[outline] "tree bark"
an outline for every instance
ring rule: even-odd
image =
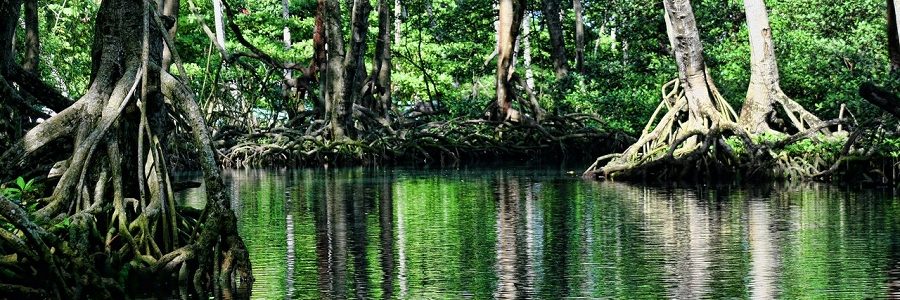
[[[13,41],[20,12],[21,6],[21,0],[0,0],[0,15],[4,15],[4,18],[0,18],[0,75],[6,76],[14,62],[15,58]]]
[[[585,50],[584,29],[584,24],[583,15],[584,11],[581,0],[573,0],[573,8],[575,12],[575,30],[576,46],[575,55],[576,69],[580,72],[584,72],[584,54]]]
[[[401,21],[402,7],[401,0],[395,0],[393,14],[394,12],[394,38],[393,45],[400,45],[401,35],[402,33],[401,30],[402,19]]]
[[[25,58],[22,67],[28,72],[37,74],[39,71],[38,67],[40,58],[40,46],[38,22],[37,0],[26,0],[24,6],[25,32]]]
[[[180,0],[160,0],[158,3],[158,11],[160,15],[171,20],[173,23],[172,27],[168,29],[168,36],[175,40],[178,24],[177,26],[178,15],[179,17]],[[172,62],[171,51],[167,45],[164,45],[162,60],[162,70],[169,71]]]
[[[152,10],[147,0],[107,0],[102,2],[96,17],[92,50],[91,82],[89,89],[79,101],[28,132],[25,139],[0,156],[0,167],[38,155],[37,151],[54,142],[71,144],[52,151],[73,150],[48,202],[30,217],[39,226],[51,228],[65,218],[71,220],[71,227],[59,236],[48,234],[30,241],[34,245],[48,245],[58,250],[34,263],[60,266],[26,274],[29,283],[67,298],[126,298],[110,296],[110,289],[118,285],[119,272],[126,264],[136,268],[134,273],[155,273],[169,285],[181,267],[194,274],[198,292],[209,290],[216,281],[230,287],[233,273],[245,283],[252,282],[246,250],[237,234],[235,218],[211,148],[208,132],[193,97],[185,97],[190,89],[160,69],[165,29],[159,21],[151,21]],[[167,94],[178,109],[174,114],[184,114],[195,138],[192,145],[198,149],[209,193],[205,213],[197,218],[197,226],[181,221],[174,200],[165,138],[173,129],[162,93],[164,76],[170,92],[174,89],[181,92]],[[134,199],[134,206],[125,210],[126,199]],[[62,282],[41,280],[56,275]],[[20,220],[18,226],[29,225]],[[0,10],[7,10],[3,1]]]
[[[710,95],[706,72],[706,68],[703,55],[703,49],[692,8],[689,0],[665,0],[664,4],[666,13],[667,29],[671,43],[673,47],[679,72],[679,79],[684,86],[690,117],[689,121],[698,122],[706,118],[719,119],[708,112],[716,111]],[[700,129],[706,126],[699,125]],[[696,127],[698,124],[690,124]]]
[[[373,68],[372,77],[375,78],[373,96],[377,101],[372,109],[382,117],[389,121],[390,117],[392,88],[391,85],[391,63],[392,59],[391,40],[391,17],[388,0],[379,0],[378,5],[378,11],[379,29],[375,49],[375,56],[373,62]]]
[[[212,0],[213,5],[214,17],[214,23],[216,39],[217,43],[224,49],[228,49],[225,45],[225,36],[223,16],[223,6],[220,0]]]
[[[326,108],[331,134],[333,139],[344,139],[346,130],[345,127],[346,118],[351,114],[344,103],[345,99],[345,82],[344,61],[345,57],[343,37],[343,33],[341,27],[341,21],[340,4],[338,0],[320,0],[323,5],[324,16],[323,17],[325,38],[324,38],[327,48],[327,58],[326,67],[321,70],[323,80]]]
[[[544,19],[547,25],[550,37],[551,49],[550,55],[553,62],[556,77],[558,80],[568,76],[568,70],[567,59],[565,51],[565,45],[561,20],[561,16],[559,0],[543,0],[543,13]]]
[[[336,110],[339,121],[343,124],[344,135],[350,138],[355,138],[355,133],[354,126],[352,117],[354,104],[361,103],[361,99],[363,90],[367,77],[365,65],[365,57],[367,50],[368,25],[369,25],[368,19],[372,8],[368,0],[354,0],[351,18],[351,36],[349,48],[344,59],[344,84],[345,90],[342,105],[336,105]]]
[[[745,103],[740,113],[739,124],[751,133],[760,133],[772,131],[767,121],[769,115],[774,112],[776,104],[781,104],[795,128],[800,131],[820,125],[821,121],[785,95],[780,87],[779,74],[772,35],[765,5],[763,0],[744,0],[749,34],[751,57],[751,75]]]
[[[498,53],[496,75],[497,111],[496,118],[500,120],[507,120],[515,116],[511,112],[511,104],[515,100],[514,83],[512,79],[514,69],[512,67],[515,43],[517,39],[526,5],[525,0],[501,0],[499,4],[498,43]]]
[[[900,17],[900,4],[893,0],[887,0],[888,33],[887,31],[888,38],[889,54],[892,72],[900,71],[900,28],[898,20]]]

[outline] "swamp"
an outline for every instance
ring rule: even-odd
[[[372,299],[594,299],[809,298],[865,299],[900,298],[900,2],[885,0],[167,0],[0,0],[0,299]]]

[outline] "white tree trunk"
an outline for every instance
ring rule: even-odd
[[[222,5],[221,0],[213,0],[214,20],[214,24],[217,42],[223,49],[227,49],[225,43],[225,35],[223,17],[223,9]]]
[[[532,60],[532,49],[530,41],[531,28],[531,13],[526,13],[523,19],[523,41],[523,50],[525,73],[526,84],[529,89],[534,90],[534,78],[533,71],[531,66]]]
[[[285,96],[289,96],[292,94],[290,90],[292,88],[287,84],[292,78],[292,69],[284,69],[284,75],[283,93]],[[283,43],[286,50],[292,48],[291,34],[290,30],[288,26],[284,26],[283,31]],[[282,0],[282,15],[283,19],[287,22],[289,20],[290,16],[289,0]]]
[[[766,115],[771,112],[777,95],[779,76],[774,51],[774,47],[771,36],[772,36],[765,5],[762,0],[744,0],[749,35],[751,66],[751,75],[745,103],[741,111],[741,124],[750,131],[758,133],[767,131],[770,129],[766,121]]]
[[[402,5],[400,0],[395,0],[394,5],[394,38],[393,45],[400,45],[401,35],[401,24]]]
[[[771,30],[765,5],[763,0],[744,0],[749,34],[751,54],[751,76],[746,101],[741,111],[740,124],[749,131],[755,133],[760,133],[772,130],[767,122],[767,116],[774,111],[776,104],[780,104],[791,123],[798,131],[818,126],[823,122],[784,94],[780,87],[779,76]]]

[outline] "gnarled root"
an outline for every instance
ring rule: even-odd
[[[736,115],[706,75],[708,90],[704,91],[706,95],[695,95],[690,91],[681,88],[681,80],[675,79],[662,86],[662,101],[656,109],[636,142],[619,155],[610,155],[600,158],[585,172],[583,176],[609,178],[615,175],[632,176],[642,174],[647,170],[668,162],[689,163],[713,147],[719,145],[718,141],[722,136],[722,132],[728,131],[749,140],[747,134],[735,123]],[[610,159],[604,166],[600,167],[600,162]],[[657,121],[657,117],[665,111],[664,115]],[[690,101],[695,101],[693,105]]]
[[[585,177],[610,179],[615,176],[645,178],[649,175],[655,175],[660,178],[677,177],[682,178],[685,173],[704,175],[739,172],[749,176],[812,178],[832,162],[824,159],[810,161],[803,157],[792,156],[785,149],[798,142],[812,138],[831,127],[845,123],[843,119],[823,122],[782,93],[779,102],[800,132],[790,136],[776,132],[776,141],[757,140],[758,136],[749,133],[736,123],[737,116],[718,92],[710,77],[706,74],[709,102],[705,101],[704,96],[681,90],[678,79],[666,83],[662,88],[663,100],[653,114],[637,142],[620,154],[602,156],[584,173]],[[664,111],[664,115],[656,123],[656,118]],[[600,164],[608,160],[604,166]],[[740,148],[735,149],[732,144]]]
[[[55,143],[71,144],[65,168],[52,194],[32,214],[8,199],[0,197],[0,277],[4,282],[0,290],[26,293],[40,297],[61,299],[126,298],[122,287],[143,283],[134,292],[147,293],[156,287],[170,285],[190,277],[198,278],[195,292],[202,293],[220,286],[230,287],[238,280],[242,285],[252,282],[248,255],[237,233],[236,222],[215,158],[206,126],[190,90],[158,67],[161,37],[156,34],[157,22],[149,22],[150,7],[130,1],[108,0],[100,6],[94,55],[96,64],[90,91],[75,104],[28,132],[24,139],[0,158],[0,166],[10,166],[14,172],[30,158],[50,152],[66,152],[49,147]],[[211,193],[202,214],[176,207],[164,139],[170,129],[171,115],[178,115],[192,133],[191,143],[197,152],[207,188]],[[166,92],[175,104],[176,111],[168,111],[160,92]],[[144,30],[144,43],[135,42],[132,35],[141,26]],[[145,17],[143,25],[132,17],[143,13]]]

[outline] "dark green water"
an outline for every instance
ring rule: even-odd
[[[556,171],[512,170],[434,171],[358,170],[234,171],[228,173],[241,233],[249,250],[256,280],[251,296],[260,299],[370,298],[430,299],[557,298],[844,298],[851,299],[900,297],[900,199],[883,190],[854,191],[827,185],[767,185],[750,188],[726,187],[694,187],[664,188],[604,182],[591,182]]]

